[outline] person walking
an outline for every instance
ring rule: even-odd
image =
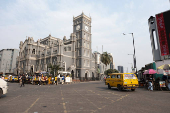
[[[4,76],[2,76],[3,81],[4,80]]]
[[[149,75],[148,82],[148,89],[149,91],[153,91],[153,79],[152,75]]]
[[[62,84],[61,83],[60,76],[61,78],[60,74],[60,72],[57,77],[57,83],[58,83]]]
[[[64,83],[65,78],[63,74],[62,79],[62,86]]]
[[[58,84],[57,79],[57,74],[55,77],[55,84],[57,85]]]
[[[22,86],[22,75],[20,75],[19,80],[19,84],[21,88]]]
[[[39,84],[37,84],[41,86],[41,74],[39,77]]]
[[[26,86],[24,84],[26,80],[26,77],[23,73],[22,79],[22,83],[21,87],[24,86],[22,87]]]

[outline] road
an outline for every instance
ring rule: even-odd
[[[18,83],[9,83],[9,87],[8,94],[4,95],[0,100],[0,113],[81,113],[120,113],[170,113],[170,91],[148,91],[144,88],[139,88],[134,92],[126,90],[122,91],[118,91],[116,88],[108,89],[104,82],[98,81],[92,82],[86,82],[70,84],[58,85],[42,85],[42,86],[27,84],[23,87],[20,88]]]

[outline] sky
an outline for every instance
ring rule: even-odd
[[[147,64],[153,62],[153,59],[151,45],[148,22],[149,17],[165,11],[170,10],[170,4],[169,0],[0,0],[0,49],[10,49],[12,48],[19,49],[19,45],[20,41],[25,41],[26,37],[33,37],[34,41],[36,41],[41,38],[41,39],[46,37],[50,34],[54,37],[62,39],[65,35],[69,40],[70,35],[73,31],[73,16],[79,16],[82,12],[86,15],[92,17],[92,26],[91,30],[92,36],[92,52],[97,51],[101,53],[102,51],[102,44],[104,52],[112,53],[114,62],[116,67],[120,65],[124,67],[124,72],[130,72],[133,61],[133,56],[127,54],[133,54],[134,49],[133,46],[133,40],[132,35],[127,33],[133,33],[134,35],[135,46],[136,54],[136,63],[138,71]],[[124,36],[123,33],[128,34]]]

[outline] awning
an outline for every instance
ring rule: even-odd
[[[162,69],[169,70],[170,64],[165,64],[160,66],[156,69]]]

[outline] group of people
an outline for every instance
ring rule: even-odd
[[[160,83],[159,83],[161,80],[159,76],[156,80],[153,78],[153,75],[149,75],[148,80],[148,89],[149,91],[153,91],[154,87],[153,89],[154,86],[160,89]],[[165,85],[168,90],[170,90],[170,77],[165,75],[162,76],[162,81],[165,81]]]
[[[46,84],[55,84],[57,85],[59,83],[64,84],[66,80],[66,77],[70,76],[65,74],[64,75],[59,73],[59,74],[54,77],[51,76],[53,75],[49,75],[49,77],[45,76],[43,76],[43,74],[38,75],[34,75],[22,74],[18,75],[18,79],[17,79],[19,83],[20,87],[24,87],[25,85],[23,84],[27,83],[30,83],[35,84],[33,83],[38,83],[39,86],[40,84],[40,86],[45,83]],[[5,79],[3,75],[1,78],[4,79]]]

